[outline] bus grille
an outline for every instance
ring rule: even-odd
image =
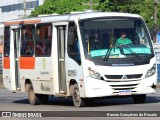
[[[137,79],[142,77],[142,74],[132,74],[130,75],[126,75],[125,74],[126,79]],[[104,76],[108,79],[123,79],[123,77],[124,75],[106,75]]]
[[[126,84],[124,85],[109,85],[113,88],[112,89],[120,91],[121,90],[131,90],[135,89],[138,84]]]

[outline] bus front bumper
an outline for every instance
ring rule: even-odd
[[[108,82],[105,80],[99,80],[89,77],[86,78],[84,82],[85,86],[85,96],[80,96],[83,97],[100,97],[115,96],[119,96],[123,95],[119,93],[125,92],[124,93],[129,91],[131,93],[125,95],[129,95],[144,94],[155,93],[156,89],[157,79],[156,74],[152,76],[147,78],[133,81],[126,80],[125,82],[117,82],[111,81],[113,82]]]

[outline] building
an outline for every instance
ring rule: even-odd
[[[44,0],[1,0],[0,5],[0,45],[3,40],[3,22],[8,21],[6,20],[17,19],[29,16],[32,10],[36,7],[43,4]]]
[[[7,20],[20,18],[30,15],[31,11],[36,7],[44,3],[42,2],[45,0],[4,0],[0,2],[0,22],[3,22]]]

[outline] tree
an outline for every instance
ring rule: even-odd
[[[41,14],[51,14],[55,13],[62,14],[74,11],[85,11],[83,10],[88,9],[91,7],[88,5],[84,5],[84,3],[89,3],[89,0],[45,0],[44,4],[43,5],[38,7],[33,11],[32,10],[31,16],[37,16]],[[93,2],[98,2],[98,0],[93,0]]]
[[[154,8],[154,0],[100,0],[99,3],[98,10],[103,11],[109,11],[120,12],[124,12],[136,14],[140,14],[144,19],[149,27],[152,27],[154,22],[153,20]],[[160,17],[159,15],[158,17]],[[160,24],[160,21],[159,22]]]
[[[154,0],[92,0],[94,4],[95,3],[99,3],[99,5],[97,6],[93,6],[93,10],[94,9],[101,11],[105,11],[120,12],[125,12],[129,13],[140,14],[144,19],[149,27],[153,27],[154,22],[153,18],[154,14]],[[37,16],[41,14],[51,14],[56,13],[61,14],[68,13],[74,11],[83,11],[86,9],[90,9],[90,6],[88,5],[83,4],[85,3],[89,3],[90,0],[45,0],[44,4],[43,5],[38,7],[33,11],[32,10],[31,16]],[[159,13],[157,19],[159,20],[156,22],[160,24],[160,19],[159,21],[160,15]],[[158,11],[160,11],[160,8],[158,8]]]

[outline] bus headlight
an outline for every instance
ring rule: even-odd
[[[150,68],[147,72],[146,77],[145,75],[146,78],[151,76],[155,74],[156,72],[156,64],[155,64],[151,67],[153,68]]]
[[[97,72],[93,70],[89,67],[88,69],[89,73],[89,76],[96,79],[100,79],[101,77],[100,73]]]

